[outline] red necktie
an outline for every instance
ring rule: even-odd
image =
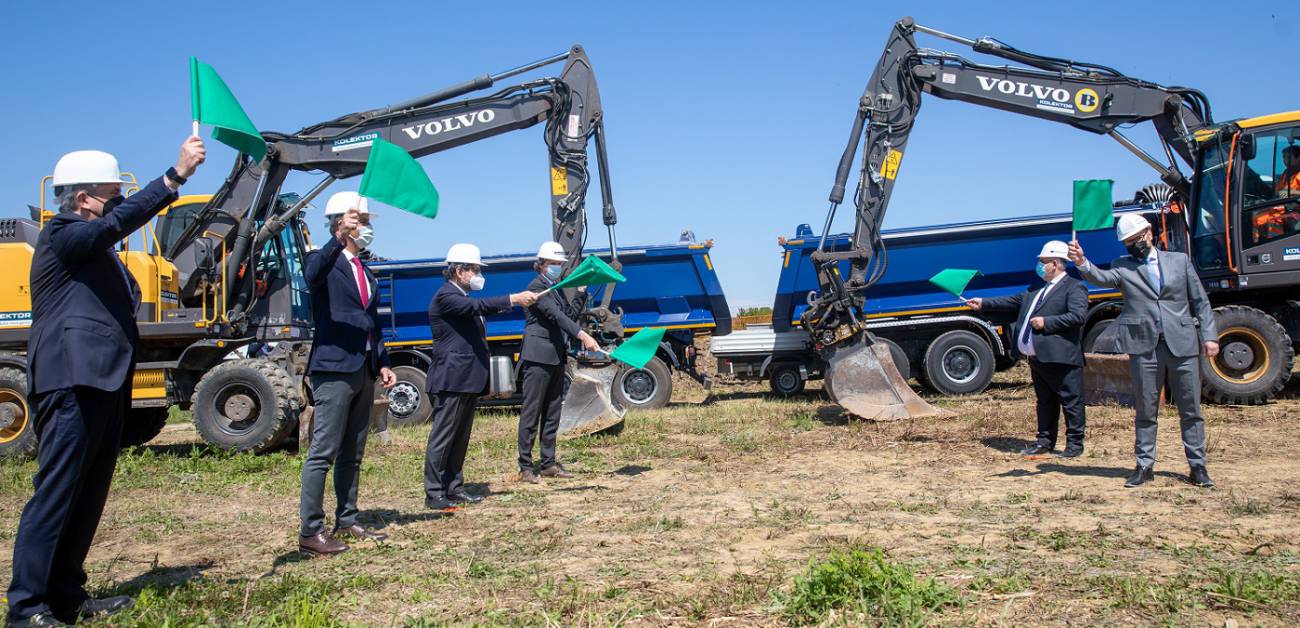
[[[369,296],[368,287],[368,282],[362,265],[359,259],[355,257],[351,260],[355,268],[355,271],[361,303],[364,308],[368,307]]]

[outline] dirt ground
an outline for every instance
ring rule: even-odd
[[[881,548],[890,561],[954,589],[962,600],[925,617],[936,624],[1076,625],[1081,624],[1300,625],[1300,468],[1292,441],[1300,416],[1296,394],[1264,407],[1206,407],[1209,469],[1219,488],[1207,491],[1187,485],[1176,419],[1162,418],[1155,485],[1127,491],[1121,485],[1132,464],[1132,413],[1117,407],[1089,408],[1086,452],[1082,458],[1027,460],[1015,453],[1033,433],[1033,403],[1025,369],[1002,373],[985,395],[930,400],[957,413],[956,418],[877,423],[845,419],[817,391],[793,400],[772,400],[757,386],[680,387],[671,408],[630,415],[622,433],[561,443],[561,458],[578,478],[529,486],[515,482],[515,414],[498,410],[479,413],[466,474],[473,490],[492,493],[486,501],[445,516],[422,509],[421,473],[427,425],[397,430],[388,446],[372,443],[363,472],[361,500],[365,521],[392,535],[384,544],[363,544],[336,558],[303,560],[295,550],[299,459],[291,453],[230,456],[197,445],[193,430],[173,425],[157,442],[124,455],[88,569],[97,591],[137,593],[140,603],[121,625],[376,625],[513,624],[538,625],[776,625],[803,621],[856,624],[865,618],[834,614],[817,620],[790,614],[787,597],[812,560],[855,548]],[[31,463],[0,463],[0,582],[6,584],[18,511],[30,491]]]

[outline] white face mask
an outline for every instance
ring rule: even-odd
[[[479,291],[483,289],[485,285],[485,277],[481,274],[475,274],[469,281],[469,289],[472,291]]]
[[[354,241],[360,248],[368,248],[372,243],[374,239],[374,229],[369,225],[360,225],[356,235],[352,237]]]

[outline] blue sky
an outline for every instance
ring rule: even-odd
[[[1025,50],[1101,63],[1154,82],[1197,87],[1208,93],[1218,120],[1300,108],[1300,13],[1295,2],[908,2],[720,2],[576,2],[210,3],[5,2],[0,8],[7,30],[0,44],[0,116],[9,121],[5,167],[0,170],[0,216],[24,215],[39,195],[39,180],[65,151],[90,148],[113,151],[126,168],[150,177],[170,165],[189,126],[187,55],[194,54],[220,71],[260,129],[290,131],[341,114],[397,102],[487,72],[496,72],[584,44],[601,84],[621,245],[672,243],[684,228],[717,242],[712,256],[732,305],[770,305],[780,262],[776,239],[805,221],[820,229],[833,173],[859,96],[893,22],[909,12],[922,24],[967,37],[993,36]],[[1069,210],[1072,179],[1114,178],[1117,198],[1155,180],[1153,173],[1110,139],[997,111],[933,99],[924,101],[885,224],[898,227]],[[388,257],[439,257],[456,241],[474,241],[490,254],[533,250],[549,233],[546,157],[540,125],[421,160],[442,194],[442,214],[432,222],[391,209],[377,222],[376,251]],[[233,163],[233,150],[211,142],[209,161],[185,188],[193,193],[214,191]],[[921,36],[918,44],[965,53],[952,43]],[[595,191],[588,199],[589,218],[598,225],[600,201]],[[836,231],[851,229],[851,208],[840,210]],[[291,178],[285,191],[306,191],[310,178]],[[1149,144],[1155,135],[1143,127],[1132,133]],[[331,190],[356,189],[354,180],[337,183]],[[588,243],[601,244],[604,232],[593,232]]]

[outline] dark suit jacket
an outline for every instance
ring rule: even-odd
[[[377,372],[379,368],[389,366],[389,357],[383,342],[382,328],[378,316],[377,283],[368,269],[362,266],[369,288],[369,303],[363,309],[356,280],[351,266],[343,252],[344,246],[337,237],[332,236],[321,249],[308,253],[305,260],[305,277],[311,289],[311,302],[315,327],[312,349],[308,367],[309,372],[355,373],[364,365],[367,340],[372,344],[371,367]]]
[[[469,297],[449,280],[436,293],[429,306],[429,317],[432,334],[431,362],[427,377],[427,389],[429,393],[447,392],[484,394],[488,391],[490,358],[483,316],[509,310],[511,306],[508,295],[484,298]]]
[[[1048,293],[1032,314],[1026,312],[1043,286],[1011,296],[986,299],[983,304],[983,311],[1017,311],[1017,324],[1013,328],[1014,333],[1012,345],[1013,352],[1019,354],[1018,339],[1022,325],[1027,325],[1028,318],[1039,316],[1044,317],[1044,329],[1032,330],[1033,346],[1038,362],[1083,366],[1084,361],[1081,345],[1081,334],[1088,310],[1088,299],[1086,287],[1078,280],[1067,275],[1061,278],[1058,285]]]
[[[526,309],[526,321],[520,359],[542,364],[555,365],[563,364],[567,358],[567,345],[565,337],[575,338],[582,330],[570,315],[571,308],[566,304],[561,291],[554,291],[539,298],[536,304]],[[554,283],[539,274],[529,285],[527,289],[540,294]]]
[[[35,248],[30,275],[33,320],[28,348],[29,375],[33,394],[75,386],[86,386],[110,392],[129,384],[138,332],[134,315],[141,299],[138,286],[112,249],[113,245],[147,223],[157,213],[177,197],[159,177],[99,219],[89,221],[72,212],[59,213],[43,228]]]

